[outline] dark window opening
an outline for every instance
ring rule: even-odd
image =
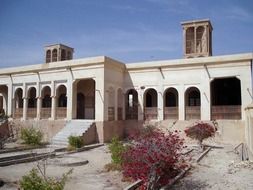
[[[47,108],[51,107],[51,99],[50,95],[45,95],[42,102],[42,106],[43,108]]]
[[[58,107],[67,107],[67,99],[66,94],[61,94],[58,101]]]
[[[211,83],[212,101],[212,105],[241,105],[241,89],[240,80],[234,77],[235,78],[216,79]]]

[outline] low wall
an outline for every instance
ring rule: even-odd
[[[250,151],[251,155],[250,155],[253,160],[253,103],[249,105],[245,108],[246,117],[245,134],[246,134],[245,137],[247,146]]]
[[[96,129],[96,124],[94,124],[96,123],[92,124],[90,128],[84,133],[83,134],[82,138],[85,146],[86,145],[92,144],[98,142],[98,137]]]
[[[0,124],[0,140],[6,137],[9,137],[10,135],[10,131],[8,125],[8,121],[6,120],[7,121],[2,121]]]
[[[65,126],[66,122],[65,120],[24,120],[26,121],[18,120],[14,120],[12,121],[14,129],[20,132],[21,128],[26,128],[33,127],[37,128],[43,132],[43,141],[48,142],[51,140],[53,136],[57,133]]]
[[[232,143],[234,144],[238,143],[245,142],[245,122],[240,120],[216,120],[217,124],[217,130],[215,136],[215,137],[211,139],[216,142]],[[195,122],[196,124],[197,120],[181,121],[164,120],[160,122],[160,125],[162,129],[166,129],[175,130],[179,131],[181,137],[186,139],[186,141],[192,141],[190,138],[186,137],[186,135],[184,131],[187,127],[192,126]],[[209,123],[213,126],[213,121],[202,121],[205,122]]]
[[[135,120],[127,120],[123,121],[114,121],[100,122],[96,122],[97,134],[97,142],[106,142],[110,141],[113,136],[125,137],[131,134],[135,131],[143,126],[143,124],[147,124],[147,122]],[[217,131],[215,136],[212,140],[217,142],[234,143],[238,143],[245,142],[245,122],[240,120],[217,120]],[[193,141],[185,136],[184,130],[189,126],[198,121],[196,120],[184,121],[166,120],[161,121],[151,121],[148,123],[160,128],[165,131],[170,130],[177,130],[182,138],[185,138],[188,143]],[[204,121],[211,124],[212,124],[212,121]]]
[[[106,142],[110,142],[111,139],[115,136],[120,137],[118,138],[123,138],[124,136],[124,121],[105,121],[101,122],[96,122],[97,136],[97,141],[102,143]]]

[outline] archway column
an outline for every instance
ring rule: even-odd
[[[77,109],[75,108],[77,107],[73,106],[73,102],[75,102],[74,97],[76,97],[76,88],[72,87],[74,86],[74,81],[70,80],[72,81],[70,81],[66,84],[68,85],[67,90],[67,96],[66,94],[67,98],[67,120],[70,120],[75,117],[74,116],[73,110]]]
[[[11,83],[9,86],[8,84],[8,98],[7,102],[8,100],[7,105],[7,112],[6,112],[8,116],[11,116],[11,114],[13,118],[13,112],[14,108],[13,110],[14,104],[13,98],[14,100],[13,93],[13,88]]]
[[[157,108],[158,110],[158,118],[156,119],[160,120],[163,120],[164,118],[164,113],[163,98],[163,94],[160,90],[158,93],[158,98],[157,96],[158,100]]]
[[[122,110],[123,108],[122,112],[123,116],[122,114],[122,120],[126,120],[126,114],[125,116],[126,112],[126,109],[125,111],[126,107],[126,95],[127,94],[123,93],[122,102],[123,100],[122,105]]]
[[[104,89],[104,83],[103,78],[96,78],[95,80],[95,120],[98,121],[108,120],[108,116],[107,111],[108,113],[107,94],[108,94]],[[96,111],[97,110],[102,110],[100,111]]]
[[[200,102],[201,108],[200,108],[201,110],[201,120],[211,120],[211,99],[210,92],[211,94],[210,89],[210,84],[209,80],[203,80],[202,89],[200,89],[200,97],[201,95],[200,99],[201,103]]]
[[[28,98],[26,97],[24,98],[23,99],[23,115],[22,120],[27,120],[27,116],[28,102]]]
[[[138,120],[144,120],[144,100],[143,96],[144,96],[143,92],[139,91],[138,96]]]
[[[55,120],[56,112],[56,96],[52,96],[51,98],[52,102],[51,109],[51,119],[54,120]]]
[[[37,97],[37,120],[40,120],[41,116],[40,115],[42,104],[42,98],[41,97]]]
[[[185,86],[181,85],[178,90],[179,91],[178,96],[178,102],[179,116],[179,120],[185,120],[185,98],[184,93],[185,93],[184,91],[184,87]]]
[[[114,91],[115,95],[114,108],[115,112],[114,110],[114,115],[115,121],[118,121],[118,89],[116,88],[114,89],[115,93]]]

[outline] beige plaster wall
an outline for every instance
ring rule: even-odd
[[[245,142],[245,123],[244,121],[236,120],[217,120],[216,122],[218,123],[217,130],[214,138],[211,139],[215,141],[216,142],[232,143],[234,144],[238,143]],[[188,127],[193,125],[196,121],[192,120],[188,121],[180,121],[164,120],[159,123],[159,124],[163,130],[164,129],[175,130],[180,131],[180,136],[184,138],[188,141],[192,141],[191,139],[187,138],[184,132],[184,130]],[[212,125],[214,124],[210,121],[203,121],[209,123]]]
[[[251,102],[251,96],[249,91],[252,91],[251,76],[251,64],[250,60],[231,60],[226,62],[225,63],[221,56],[219,61],[218,57],[200,58],[196,60],[210,61],[205,64],[200,62],[194,63],[195,58],[192,64],[181,64],[187,61],[183,59],[181,60],[169,61],[146,62],[147,66],[145,68],[145,63],[127,64],[127,72],[124,79],[125,83],[124,84],[125,91],[130,88],[134,88],[137,90],[139,98],[139,107],[143,108],[143,102],[145,90],[149,88],[154,88],[158,94],[158,120],[163,120],[163,96],[167,88],[172,87],[177,89],[179,97],[179,120],[185,120],[185,91],[190,87],[196,87],[199,89],[201,98],[201,120],[210,120],[211,118],[210,108],[211,104],[211,99],[210,82],[216,78],[236,77],[241,80],[242,114],[242,120],[245,120],[244,108]],[[140,87],[145,87],[144,89]]]
[[[11,136],[10,135],[10,131],[9,128],[8,123],[6,120],[5,122],[1,122],[0,125],[0,139],[7,137]]]
[[[116,136],[120,138],[123,138],[124,136],[124,121],[106,121],[102,122],[96,122],[96,126],[97,132],[98,142],[110,142],[111,139]]]
[[[43,132],[43,141],[47,142],[51,142],[50,141],[52,138],[54,136],[65,126],[66,122],[65,120],[54,120],[56,121],[48,120],[37,120],[39,121],[33,120],[28,120],[24,121],[18,120],[13,120],[14,128],[16,128],[17,131],[20,131],[22,127],[23,128],[33,127],[37,128]]]
[[[252,104],[248,105],[246,109],[245,110],[246,115],[247,119],[246,118],[245,133],[245,138],[247,146],[251,154],[251,159],[253,159],[253,102]]]
[[[87,145],[98,142],[98,140],[96,126],[95,124],[91,124],[93,125],[84,133],[83,134],[82,138],[85,145]]]

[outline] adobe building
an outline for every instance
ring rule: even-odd
[[[238,132],[244,136],[246,122],[252,127],[252,120],[248,120],[246,109],[252,102],[252,66],[253,52],[249,53],[218,56],[212,56],[212,26],[210,20],[196,20],[181,23],[183,29],[184,59],[154,61],[126,64],[105,56],[93,57],[81,59],[73,59],[73,48],[60,44],[45,46],[45,63],[12,68],[0,69],[0,109],[17,121],[37,123],[49,123],[53,125],[57,122],[64,126],[68,121],[79,120],[95,121],[97,137],[99,141],[106,141],[116,134],[121,132],[128,121],[137,121],[142,122],[146,120],[165,121],[203,120],[234,121],[242,128],[234,131],[235,136]]]

